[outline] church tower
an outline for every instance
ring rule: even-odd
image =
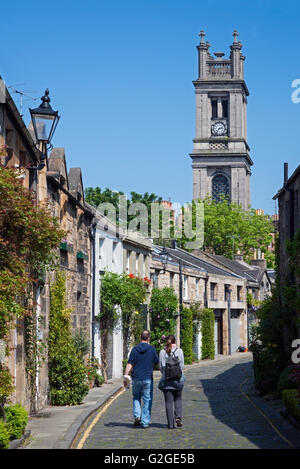
[[[247,97],[249,93],[244,80],[244,63],[245,57],[241,54],[242,44],[237,39],[238,34],[236,29],[233,33],[234,40],[230,48],[230,54],[228,59],[224,58],[224,53],[215,52],[214,57],[209,53],[210,44],[204,41],[205,32],[201,31],[199,35],[202,39],[197,47],[199,64],[198,69],[198,78],[194,82],[196,98],[196,135],[193,141],[194,145],[191,155],[193,172],[193,199],[203,199],[208,195],[218,201],[222,193],[228,196],[230,201],[238,203],[244,209],[248,209],[250,203],[250,180],[252,161],[249,154],[249,147],[247,143]]]

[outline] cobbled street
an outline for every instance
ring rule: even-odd
[[[84,444],[84,449],[185,449],[281,449],[288,448],[288,444],[280,437],[263,416],[241,392],[240,387],[244,380],[253,376],[251,357],[242,355],[226,361],[212,362],[185,370],[186,381],[183,393],[183,417],[184,427],[171,430],[167,428],[163,393],[157,389],[157,378],[154,384],[154,396],[151,423],[149,429],[133,428],[132,405],[132,396],[131,391],[122,393],[105,412],[94,426]]]

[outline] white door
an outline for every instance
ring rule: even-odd
[[[237,352],[238,351],[238,347],[241,345],[240,340],[240,316],[236,314],[232,314],[231,319],[231,324],[230,322],[231,328],[231,335],[230,333],[231,339],[231,353]]]

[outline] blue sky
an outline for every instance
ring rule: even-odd
[[[241,0],[127,0],[86,0],[18,1],[2,3],[1,16],[6,19],[1,24],[2,39],[0,72],[7,85],[26,92],[32,97],[40,97],[48,86],[54,109],[60,110],[61,118],[53,140],[54,146],[65,148],[68,167],[82,167],[84,186],[107,187],[125,192],[153,192],[174,202],[184,203],[192,199],[192,172],[189,154],[192,150],[195,124],[195,98],[192,80],[197,79],[197,56],[198,32],[204,28],[206,38],[211,44],[211,52],[222,51],[228,56],[233,30],[238,29],[245,57],[245,79],[250,92],[248,103],[248,141],[254,163],[251,182],[251,199],[253,208],[262,208],[268,213],[275,213],[275,204],[272,197],[283,184],[283,161],[288,161],[290,175],[299,163],[299,139],[300,105],[292,102],[292,81],[300,77],[299,19],[300,5],[297,1]],[[33,107],[41,101],[23,100],[24,122],[29,123],[28,107]],[[13,99],[19,104],[19,96],[12,92]]]

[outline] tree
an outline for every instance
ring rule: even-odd
[[[74,339],[71,333],[71,324],[70,317],[71,311],[67,306],[66,297],[65,274],[57,270],[55,281],[51,287],[50,292],[50,308],[49,337],[48,341],[49,347],[49,377],[51,401],[52,405],[69,405],[80,404],[83,398],[88,392],[88,387],[86,371],[81,355],[76,348]]]
[[[267,254],[267,248],[272,239],[271,233],[274,231],[274,227],[268,216],[256,214],[255,209],[243,210],[241,206],[235,203],[229,203],[225,197],[218,201],[216,201],[209,196],[202,201],[204,205],[204,244],[203,249],[214,254],[233,259],[235,252],[240,251],[243,255],[245,260],[248,261],[253,257],[253,250],[258,249]],[[193,228],[196,228],[195,224],[196,201],[192,201],[192,210]],[[188,240],[184,235],[183,238],[178,240],[179,245],[184,249]],[[274,255],[268,254],[267,258],[269,267],[273,267]]]
[[[112,220],[118,225],[121,224],[119,201],[120,195],[126,198],[127,220],[126,228],[130,228],[130,224],[134,221],[137,216],[143,220],[147,229],[147,233],[142,233],[148,236],[151,232],[151,204],[156,203],[161,204],[162,198],[153,193],[150,194],[146,192],[142,194],[132,191],[128,199],[122,191],[113,191],[107,187],[104,191],[99,187],[92,188],[91,186],[85,189],[85,197],[86,201],[97,208],[100,204],[107,203],[112,204],[116,210],[116,220]],[[146,220],[144,217],[144,213],[139,214],[137,209],[137,213],[131,213],[130,207],[134,210],[134,204],[142,204],[147,210]],[[141,229],[139,225],[137,229]]]
[[[101,289],[100,294],[101,308],[99,317],[101,334],[101,368],[104,379],[107,380],[107,356],[108,334],[112,332],[121,318],[122,322],[123,342],[123,356],[127,357],[130,339],[130,333],[137,328],[137,318],[135,314],[139,307],[144,301],[146,297],[147,288],[150,281],[146,277],[143,279],[131,274],[119,274],[110,272],[106,272],[101,278]]]
[[[163,289],[153,288],[149,308],[151,319],[151,343],[156,349],[158,354],[163,347],[167,336],[175,333],[175,316],[178,312],[178,299],[173,288],[165,287]]]

